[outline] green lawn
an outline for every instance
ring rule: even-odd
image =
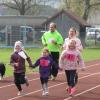
[[[93,60],[100,59],[100,48],[93,48],[89,49],[84,49],[82,55],[85,61],[89,61]]]
[[[12,71],[13,70],[11,66],[9,64],[10,56],[13,51],[13,49],[0,49],[0,54],[1,58],[0,56],[0,62],[4,62],[6,65],[6,70],[7,68],[6,72],[6,76],[11,76],[13,74]],[[95,60],[96,59],[100,59],[100,49],[84,49],[82,55],[85,61]],[[31,48],[30,49],[26,49],[26,51],[31,58],[33,63],[34,63],[36,59],[40,56],[41,50],[42,49]],[[30,71],[30,68],[29,70],[27,66],[27,71],[28,73],[31,72],[33,71]],[[27,62],[26,65],[28,66]],[[36,68],[35,70],[37,70]]]

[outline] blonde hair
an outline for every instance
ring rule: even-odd
[[[70,45],[73,43],[75,44],[73,45],[76,49],[76,41],[74,39],[70,39],[72,40],[69,40],[68,45],[69,50],[70,49]]]

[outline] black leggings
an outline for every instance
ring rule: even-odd
[[[74,87],[77,83],[78,81],[78,75],[76,71],[77,70],[65,70],[65,72],[67,80],[68,86]]]

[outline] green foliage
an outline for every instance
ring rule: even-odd
[[[63,4],[62,2],[63,6],[62,4],[63,7],[61,8],[69,9],[75,13],[80,16],[84,19],[87,20],[88,17],[91,12],[91,9],[92,11],[95,7],[95,9],[99,9],[100,7],[100,2],[97,0],[62,0]]]

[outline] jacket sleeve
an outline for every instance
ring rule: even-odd
[[[57,38],[57,44],[62,45],[63,43],[63,39],[60,33],[58,31]]]
[[[59,68],[63,68],[64,64],[64,60],[65,50],[61,53],[59,60]]]
[[[47,45],[44,33],[42,37],[41,36],[42,43],[43,45]]]
[[[14,67],[15,66],[15,62],[13,58],[13,55],[11,55],[10,60],[10,65]]]
[[[29,67],[32,67],[32,62],[30,58],[31,57],[27,57],[27,59],[26,59],[29,65]]]
[[[79,65],[81,68],[85,68],[85,64],[83,59],[80,53],[80,51],[78,57]]]
[[[80,39],[77,39],[77,42],[76,46],[79,51],[83,51],[83,47]]]
[[[38,67],[40,64],[40,59],[36,60],[36,61],[33,65],[32,63],[32,68]]]
[[[27,57],[26,59],[29,65],[30,68],[32,66],[32,62],[30,57],[29,57],[25,51],[23,51]]]

